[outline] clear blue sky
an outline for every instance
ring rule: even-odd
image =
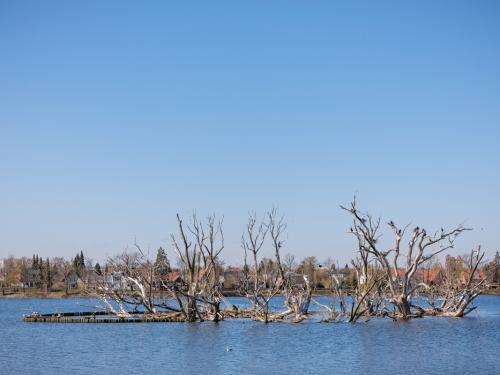
[[[357,194],[362,208],[402,224],[412,221],[431,230],[464,222],[476,229],[458,240],[457,255],[480,242],[490,257],[500,246],[500,1],[345,2],[319,1],[224,1],[138,2],[0,1],[0,258],[12,255],[72,256],[81,249],[98,261],[123,249],[137,239],[145,248],[170,247],[169,234],[175,230],[175,212],[187,215],[195,208],[201,216],[213,212],[225,215],[227,246],[224,257],[229,264],[241,262],[240,238],[249,209],[259,212],[276,204],[288,216],[289,232],[285,250],[300,257],[313,254],[321,260],[330,255],[344,263],[354,255],[354,242],[346,233],[351,219],[337,207]]]

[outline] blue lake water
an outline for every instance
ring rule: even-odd
[[[395,323],[388,319],[352,324],[345,323],[323,324],[312,322],[293,324],[276,323],[267,325],[250,321],[226,321],[216,324],[211,322],[195,323],[82,324],[40,323],[26,323],[21,321],[21,316],[35,311],[42,312],[91,310],[92,301],[81,299],[0,299],[0,374],[222,374],[387,374],[431,374],[435,373],[448,374],[466,373],[477,374],[500,374],[500,297],[482,296],[476,301],[479,309],[464,319],[440,318],[427,318]]]

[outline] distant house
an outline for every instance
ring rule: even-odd
[[[488,282],[489,283],[486,283],[485,287],[487,288],[485,289],[494,290],[499,289],[499,283],[497,282]]]
[[[304,274],[298,273],[290,272],[285,275],[285,279],[289,286],[293,288],[305,288],[307,285],[306,277]]]
[[[87,272],[83,279],[86,289],[96,289],[98,284],[98,276],[95,272],[91,271],[93,272]]]
[[[477,284],[481,282],[485,282],[486,278],[486,276],[484,272],[480,270],[479,270],[474,273],[474,274],[472,278],[472,282],[473,284]],[[471,272],[470,270],[462,270],[459,276],[459,280],[462,285],[466,285],[469,279]]]
[[[439,285],[443,282],[445,278],[442,269],[438,268],[434,268],[432,269],[421,269],[417,270],[416,275],[415,275],[418,281],[422,282],[428,285]]]
[[[336,272],[332,273],[332,277],[334,276],[340,281],[342,281],[346,279],[349,275],[349,269],[344,269]]]
[[[412,281],[416,283],[424,283],[430,286],[435,285],[439,285],[444,281],[445,277],[442,269],[438,268],[431,268],[433,269],[427,268],[429,269],[417,269],[413,276]],[[392,272],[393,277],[397,275],[402,280],[406,273],[406,268],[400,268],[394,269],[393,267]]]
[[[119,271],[115,271],[108,273],[105,277],[105,282],[107,287],[116,290],[132,289],[132,286],[124,276],[123,272]]]
[[[181,274],[179,271],[173,271],[169,273],[167,277],[167,283],[169,287],[181,287],[185,284]]]
[[[325,288],[331,288],[335,286],[337,282],[341,284],[347,284],[344,286],[348,287],[348,283],[349,279],[354,280],[354,277],[349,277],[353,274],[353,270],[348,268],[344,268],[340,269],[331,267],[332,268],[325,268],[325,272],[319,275],[321,281],[318,283],[321,287],[321,283]],[[361,275],[359,275],[359,280],[356,281],[360,284],[364,284],[366,282],[365,278]]]
[[[85,289],[85,284],[84,282],[77,273],[76,271],[72,271],[68,274],[67,274],[64,280],[67,290]]]
[[[26,268],[21,273],[21,279],[22,287],[25,288],[33,288],[37,287],[37,283],[39,282],[40,276],[40,269]]]

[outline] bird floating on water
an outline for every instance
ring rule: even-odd
[[[232,348],[231,348],[227,346],[226,348],[226,352],[228,352],[232,351]]]

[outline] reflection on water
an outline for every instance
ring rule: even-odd
[[[478,299],[479,308],[472,316],[464,319],[441,318],[426,318],[396,323],[389,320],[372,320],[368,323],[350,324],[320,324],[312,322],[297,324],[278,323],[266,325],[249,321],[227,321],[216,324],[210,322],[196,323],[104,324],[77,324],[23,323],[20,317],[35,310],[41,312],[87,310],[95,303],[82,299],[19,299],[0,299],[0,374],[53,374],[62,371],[72,374],[123,373],[151,373],[197,374],[204,372],[215,374],[292,374],[296,373],[337,374],[367,373],[374,374],[397,373],[441,374],[466,373],[500,374],[500,297],[483,296]]]

